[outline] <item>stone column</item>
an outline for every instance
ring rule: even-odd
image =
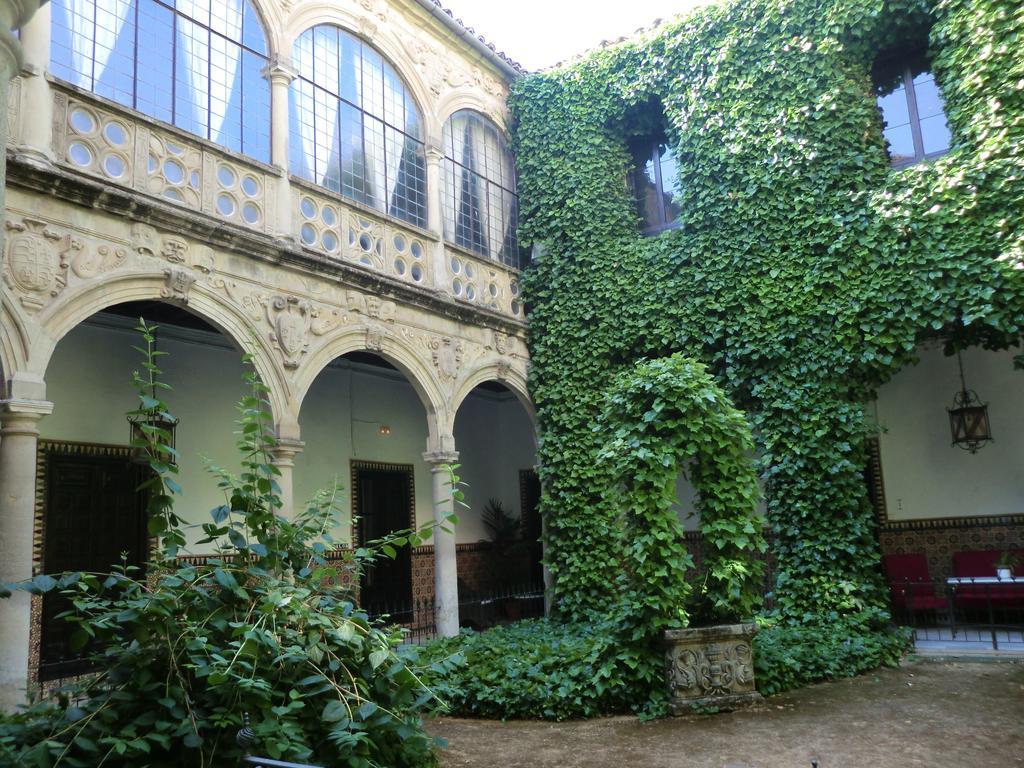
[[[36,457],[38,438],[38,421],[53,410],[53,403],[31,400],[0,400],[0,582],[19,582],[32,578],[33,538],[35,503]],[[24,702],[28,675],[31,605],[28,593],[17,592],[7,599],[0,599],[0,710],[11,711]]]
[[[441,189],[441,164],[444,155],[441,146],[433,140],[428,140],[425,151],[426,161],[427,227],[439,240],[432,248],[432,276],[435,286],[443,291],[450,293],[451,289],[446,261],[443,237],[443,199]]]
[[[431,140],[427,145],[425,150],[426,160],[426,174],[428,218],[427,228],[440,238],[443,234],[442,227],[443,204],[441,188],[441,165],[444,155],[442,147]]]
[[[284,438],[279,438],[276,445],[272,451],[273,463],[279,469],[281,474],[277,479],[280,490],[281,507],[276,511],[288,519],[294,519],[296,511],[294,497],[293,475],[295,458],[303,449],[305,444],[298,439]]]
[[[20,125],[16,150],[22,160],[45,167],[51,165],[54,160],[52,145],[53,99],[45,73],[49,64],[51,37],[51,6],[47,2],[22,29],[20,38],[24,57]]]
[[[296,231],[293,220],[292,203],[289,179],[289,95],[290,85],[297,75],[286,59],[276,57],[263,72],[271,87],[271,163],[279,170],[280,174],[275,195],[275,235],[280,239],[291,241],[297,240]]]
[[[438,525],[434,530],[435,590],[435,618],[436,630],[441,637],[453,637],[459,634],[459,602],[457,576],[456,541],[453,526],[446,524],[448,532],[441,530],[442,521],[454,511],[450,466],[458,461],[458,452],[452,451],[431,451],[423,454],[423,458],[430,466],[432,474],[433,504],[435,521]]]
[[[5,210],[6,169],[6,155],[10,80],[20,71],[23,63],[21,44],[11,31],[24,25],[33,15],[39,6],[39,0],[3,0],[0,4],[0,211]],[[0,231],[0,250],[3,236]]]

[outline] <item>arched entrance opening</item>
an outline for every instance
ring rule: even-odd
[[[976,345],[962,350],[963,383],[956,355],[947,355],[941,338],[923,342],[916,347],[917,364],[906,367],[878,389],[876,399],[867,405],[868,418],[878,426],[877,436],[869,440],[868,491],[876,511],[882,553],[890,566],[909,566],[911,560],[903,556],[918,555],[917,563],[927,565],[927,576],[941,586],[951,576],[995,576],[994,560],[1003,552],[1024,551],[1024,474],[1021,470],[1024,449],[1024,373],[1015,369],[1014,358],[1021,349],[992,351]],[[969,446],[954,446],[949,411],[964,383],[986,406],[992,440],[971,451]],[[1024,561],[1017,569],[1024,574]]]
[[[498,615],[491,615],[482,610],[463,609],[461,616],[463,626],[481,626],[522,615],[542,615],[544,607],[543,528],[538,509],[540,487],[536,472],[536,437],[530,413],[515,392],[500,381],[489,380],[476,385],[458,405],[454,423],[454,441],[459,454],[459,477],[463,481],[466,507],[458,511],[457,550],[460,599],[464,606],[472,606],[476,597],[513,595],[500,603]]]
[[[152,543],[147,531],[146,500],[137,490],[148,469],[131,459],[131,430],[125,415],[139,405],[132,381],[132,372],[142,370],[142,357],[133,347],[142,345],[136,328],[140,317],[156,327],[160,379],[172,388],[161,395],[178,421],[175,431],[179,473],[176,478],[182,489],[174,510],[186,522],[186,538],[191,544],[203,537],[197,525],[210,519],[209,511],[224,503],[224,494],[206,467],[207,459],[234,473],[240,468],[236,446],[236,404],[246,392],[242,354],[236,343],[203,318],[174,304],[140,299],[107,307],[74,326],[58,341],[45,369],[46,393],[54,412],[40,422],[37,458],[36,550],[33,557],[36,572],[107,571],[124,557],[129,565],[145,566]],[[49,593],[39,606],[32,666],[44,682],[80,671],[81,665],[69,645],[65,623],[55,618],[66,607],[59,596]],[[190,555],[201,556],[212,550],[192,545]]]
[[[425,403],[407,374],[385,356],[357,349],[335,358],[317,374],[302,401],[298,421],[304,446],[294,463],[295,508],[303,510],[321,489],[332,489],[338,524],[331,533],[337,542],[354,548],[396,531],[422,526],[434,518],[430,468],[422,457],[428,441],[429,427]],[[362,605],[373,613],[386,613],[400,620],[417,605],[425,605],[433,595],[433,554],[429,546],[415,549],[400,548],[394,558],[382,558],[360,574],[357,592]]]

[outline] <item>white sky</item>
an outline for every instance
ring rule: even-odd
[[[546,0],[441,0],[463,22],[529,70],[535,70],[550,66],[596,46],[603,40],[611,40],[630,35],[639,28],[650,26],[655,19],[666,19],[708,2],[704,0]]]

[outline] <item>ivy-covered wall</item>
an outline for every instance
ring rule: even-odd
[[[704,9],[638,38],[519,82],[512,97],[522,206],[521,240],[543,245],[525,281],[531,324],[532,388],[542,432],[541,459],[550,564],[557,578],[558,604],[564,615],[577,619],[607,609],[625,551],[618,510],[607,499],[609,465],[595,460],[609,436],[593,428],[608,384],[637,360],[681,352],[704,363],[753,425],[767,498],[768,530],[778,562],[776,604],[782,617],[798,623],[841,615],[880,618],[884,604],[875,534],[862,475],[866,426],[862,408],[878,386],[913,361],[915,344],[924,336],[941,335],[954,345],[1012,346],[1020,340],[1024,308],[1024,54],[1024,6],[1015,0],[741,0]],[[882,51],[926,40],[955,144],[946,156],[902,170],[890,168],[871,80],[872,63]],[[643,237],[626,182],[630,159],[626,144],[645,103],[662,104],[666,131],[680,163],[681,227],[655,237]]]

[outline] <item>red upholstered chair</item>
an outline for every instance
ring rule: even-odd
[[[912,611],[934,611],[948,609],[948,598],[936,594],[934,582],[930,578],[927,560],[923,553],[885,555],[883,561],[893,606]]]

